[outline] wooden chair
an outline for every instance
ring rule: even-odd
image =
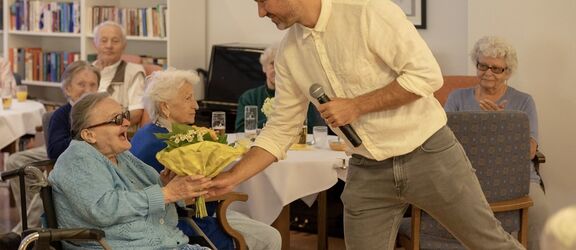
[[[464,148],[480,182],[483,191],[495,215],[507,232],[518,232],[518,240],[525,246],[527,245],[528,209],[533,203],[528,195],[530,172],[528,167],[529,155],[529,124],[527,114],[517,111],[500,111],[496,112],[480,111],[458,112],[448,113],[448,124]],[[412,219],[405,218],[400,227],[399,234],[399,242],[407,249],[464,249],[452,235],[430,216],[416,206],[412,206]]]

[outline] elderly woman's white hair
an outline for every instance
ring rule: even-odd
[[[549,218],[543,230],[541,241],[541,249],[568,250],[576,250],[576,206],[569,206],[571,207],[564,208]]]
[[[160,104],[176,97],[180,88],[185,84],[197,85],[199,81],[199,77],[195,72],[187,70],[177,70],[172,68],[167,70],[154,72],[146,79],[146,88],[143,99],[145,108],[149,115],[152,121],[156,121],[161,117],[167,118],[165,114],[161,114],[161,109]]]
[[[494,36],[486,36],[479,39],[475,44],[471,52],[471,59],[474,64],[478,63],[478,60],[481,55],[486,57],[503,58],[505,61],[510,72],[510,73],[514,73],[516,71],[518,64],[517,54],[516,51],[512,45],[502,38]]]
[[[262,66],[263,71],[266,72],[266,65],[267,65],[274,61],[276,55],[278,50],[279,45],[276,43],[274,43],[267,47],[264,51],[260,56],[259,60]]]
[[[126,32],[125,27],[116,22],[108,20],[97,25],[93,30],[93,41],[94,43],[98,43],[99,41],[99,37],[100,33],[99,32],[102,27],[109,26],[113,26],[119,28],[121,32],[122,36],[122,42],[125,43],[126,43]]]

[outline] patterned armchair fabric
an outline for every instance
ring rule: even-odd
[[[476,169],[476,173],[485,195],[489,203],[508,201],[527,196],[529,189],[530,168],[529,145],[529,124],[527,115],[521,112],[513,111],[503,111],[491,112],[479,111],[477,112],[460,112],[448,113],[448,125],[453,131],[460,142],[463,146],[472,165]],[[420,249],[464,249],[452,235],[430,216],[422,210],[420,228]],[[521,219],[522,209],[495,213],[497,218],[501,221],[503,228],[508,232],[518,232],[521,226]],[[405,219],[400,228],[401,237],[410,236],[411,224],[410,219]]]

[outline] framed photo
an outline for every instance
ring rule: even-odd
[[[426,0],[393,0],[396,4],[400,6],[405,13],[408,19],[414,24],[417,29],[426,29]]]

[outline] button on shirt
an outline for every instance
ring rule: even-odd
[[[296,136],[305,117],[308,101],[318,105],[318,101],[310,97],[309,92],[310,85],[317,83],[323,86],[325,92],[330,97],[352,98],[381,88],[395,80],[406,90],[422,97],[399,108],[365,114],[351,124],[363,141],[362,147],[352,148],[352,152],[372,159],[381,160],[411,152],[438,130],[446,124],[447,118],[440,104],[433,96],[433,92],[442,86],[442,78],[440,68],[428,47],[399,7],[390,1],[359,0],[323,0],[320,15],[315,28],[308,28],[299,24],[292,26],[283,39],[275,61],[276,79],[276,88],[275,109],[283,112],[274,112],[255,143],[280,159],[284,159],[292,137]],[[337,134],[344,138],[340,131],[336,130]]]

